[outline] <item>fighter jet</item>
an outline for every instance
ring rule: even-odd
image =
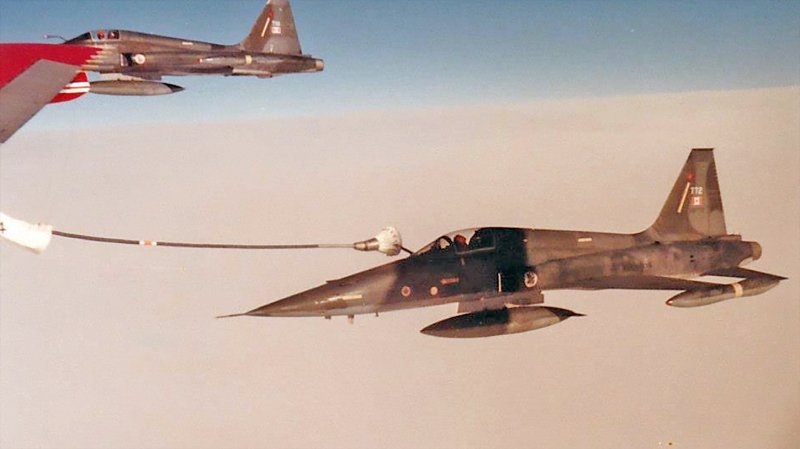
[[[293,73],[320,72],[324,67],[324,61],[302,53],[289,0],[269,0],[247,36],[239,44],[223,45],[116,29],[94,30],[65,41],[66,45],[90,46],[100,49],[99,54],[89,62],[82,66],[82,70],[100,73],[102,79],[90,83],[90,92],[96,94],[141,96],[170,94],[184,90],[180,86],[160,81],[163,76],[204,75],[253,76],[264,78]]]
[[[784,277],[746,269],[741,266],[760,257],[763,250],[758,243],[727,232],[713,149],[693,149],[690,154],[655,222],[645,230],[634,234],[538,229],[488,227],[460,230],[441,236],[404,259],[339,279],[235,316],[274,317],[331,317],[337,315],[354,316],[458,302],[459,315],[440,321],[422,329],[422,333],[435,336],[461,338],[494,336],[528,331],[552,325],[581,314],[565,309],[544,305],[544,291],[563,289],[633,289],[682,291],[665,301],[671,307],[699,307],[726,300],[760,294],[776,286]],[[388,228],[374,239],[354,244],[355,249],[380,251],[394,256],[403,249],[399,234]],[[702,276],[741,278],[737,283],[721,284],[689,279]]]

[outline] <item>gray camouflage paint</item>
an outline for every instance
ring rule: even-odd
[[[443,236],[407,258],[343,278],[241,314],[252,316],[330,316],[375,313],[457,302],[462,315],[441,321],[423,329],[425,334],[448,337],[479,337],[527,331],[554,324],[578,313],[533,305],[543,302],[543,290],[566,289],[648,289],[684,291],[666,302],[677,307],[701,306],[731,298],[763,293],[779,283],[782,277],[739,268],[743,264],[761,257],[761,245],[726,233],[722,204],[712,149],[693,149],[654,224],[641,233],[629,234],[491,227],[462,230]],[[725,285],[689,280],[704,275],[738,277],[746,280]]]
[[[67,41],[66,44],[98,47],[102,50],[81,68],[86,71],[98,72],[102,75],[129,77],[118,80],[114,79],[91,83],[91,92],[114,95],[157,95],[173,93],[183,89],[178,86],[157,82],[164,76],[203,75],[252,76],[266,78],[284,74],[323,71],[324,61],[302,53],[289,0],[270,0],[265,6],[250,32],[241,43],[233,45],[223,45],[131,31],[110,29],[88,32]]]

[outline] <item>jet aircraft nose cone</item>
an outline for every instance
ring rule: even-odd
[[[272,316],[276,317],[285,316],[304,316],[315,315],[315,302],[313,298],[303,295],[296,295],[291,297],[273,302],[250,311],[245,315],[256,316]]]
[[[281,299],[254,309],[244,314],[250,316],[293,317],[324,316],[334,307],[347,305],[346,304],[331,300],[338,298],[331,290],[330,286],[325,285]]]
[[[571,317],[582,317],[587,315],[579,313],[571,310],[553,307],[549,309],[561,319],[564,320]]]
[[[172,93],[176,93],[185,90],[185,88],[181,86],[176,85],[169,83],[163,83],[171,92]]]
[[[324,61],[320,59],[316,59],[318,60],[315,60],[315,68],[317,71],[321,71],[324,70],[324,65],[325,67]]]

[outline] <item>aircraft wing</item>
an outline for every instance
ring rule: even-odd
[[[706,275],[749,279],[760,278],[783,280],[787,278],[780,276],[739,267],[732,267],[734,268],[716,270],[703,274]]]
[[[583,280],[566,288],[593,290],[608,289],[657,290],[682,290],[689,291],[719,287],[723,284],[660,276],[635,275],[637,276],[624,276],[608,277],[589,280]],[[484,294],[465,298],[459,302],[458,313],[472,312],[490,309],[499,309],[509,304],[523,305],[540,304],[544,301],[540,291],[528,291],[508,293],[500,293],[489,295]],[[786,278],[736,267],[729,269],[705,273],[704,275],[747,278],[763,278],[781,280]]]
[[[53,100],[59,93],[76,75],[80,70],[80,66],[98,52],[97,48],[47,44],[0,44],[0,119],[0,143],[4,143],[21,127],[41,109]]]
[[[583,280],[569,288],[588,289],[618,289],[671,290],[689,290],[712,287],[720,284],[661,276],[654,276],[638,275],[636,276],[621,276],[602,278],[590,280]]]
[[[635,276],[622,276],[610,277],[588,280],[583,280],[566,288],[594,290],[604,289],[663,290],[692,290],[717,286],[721,284],[660,276],[652,276],[639,275]],[[541,304],[544,300],[541,291],[535,290],[528,291],[472,295],[468,295],[463,299],[459,301],[458,313],[472,312],[489,309],[499,309],[509,304],[522,305]]]
[[[521,305],[542,304],[545,298],[540,290],[531,290],[530,291],[512,292],[499,292],[472,294],[463,295],[458,302],[458,313],[473,312],[483,310],[487,310],[500,309],[510,304],[515,305]]]
[[[637,276],[621,276],[582,281],[572,288],[595,289],[639,289],[662,290],[691,290],[718,286],[723,284],[662,276],[650,276],[641,275]],[[785,277],[770,274],[733,266],[732,268],[716,270],[704,273],[703,276],[713,276],[752,279],[785,280]]]

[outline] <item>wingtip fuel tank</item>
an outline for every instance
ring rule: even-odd
[[[785,278],[778,276],[761,277],[751,278],[735,283],[685,291],[667,300],[666,304],[673,307],[685,308],[705,306],[730,299],[757,295],[765,292],[777,286],[779,282]]]
[[[104,80],[91,82],[89,91],[94,94],[128,96],[145,96],[164,95],[176,93],[185,90],[181,86],[157,81],[137,80]]]
[[[477,338],[525,332],[542,328],[556,324],[574,316],[585,316],[567,309],[545,306],[526,306],[520,307],[503,308],[495,310],[487,310],[459,315],[437,322],[422,329],[421,333],[433,336],[449,338]]]

